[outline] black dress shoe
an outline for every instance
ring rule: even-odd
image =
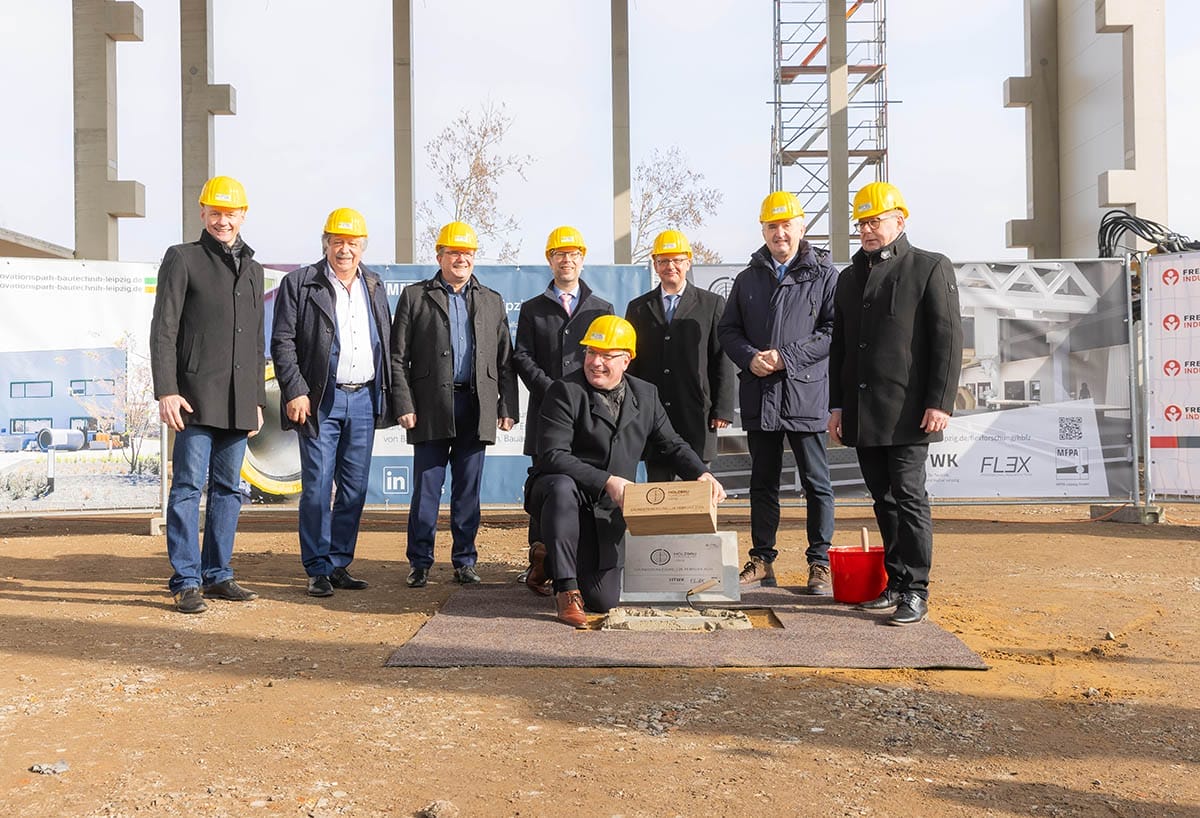
[[[896,626],[903,626],[916,624],[925,620],[928,612],[928,605],[926,600],[912,593],[902,593],[899,604],[894,614],[887,620],[886,624]]]
[[[203,587],[203,593],[204,597],[233,601],[250,601],[257,598],[258,594],[243,588],[237,584],[233,578]]]
[[[177,611],[187,614],[194,614],[204,612],[208,607],[202,597],[199,589],[195,587],[190,587],[182,590],[174,596]]]
[[[455,580],[461,584],[477,584],[483,582],[473,565],[467,565],[455,569],[454,574]]]
[[[425,568],[413,568],[409,574],[406,581],[407,586],[411,588],[418,588],[425,587],[427,583],[429,574],[429,570]]]
[[[334,590],[330,578],[323,576],[317,576],[308,578],[308,587],[307,592],[309,596],[318,597],[329,597],[334,595]]]
[[[348,590],[363,590],[368,588],[369,584],[367,581],[358,579],[352,576],[345,567],[339,567],[334,569],[329,578],[330,583],[334,588]]]
[[[870,611],[879,611],[888,610],[896,607],[899,603],[901,594],[899,592],[888,587],[878,598],[855,605],[856,609]]]

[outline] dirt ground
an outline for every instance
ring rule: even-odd
[[[162,537],[149,537],[146,518],[0,520],[0,815],[9,816],[409,816],[437,800],[450,801],[462,816],[961,816],[1200,816],[1200,506],[1168,506],[1166,524],[1147,526],[1089,521],[1086,506],[938,508],[931,616],[988,661],[990,671],[856,671],[821,669],[388,669],[382,663],[456,590],[444,561],[425,590],[404,587],[403,517],[376,513],[367,521],[354,568],[373,587],[316,601],[305,595],[291,513],[244,515],[234,560],[238,579],[262,595],[253,603],[211,602],[207,614],[189,617],[174,613],[164,587],[169,570]],[[523,559],[524,527],[512,516],[488,518],[480,535],[481,573],[488,583],[512,582]],[[781,535],[783,584],[801,584],[803,519],[787,514]],[[869,510],[839,507],[838,544],[855,542]],[[748,539],[745,509],[722,510],[722,525]],[[66,771],[38,775],[29,768],[62,760]]]

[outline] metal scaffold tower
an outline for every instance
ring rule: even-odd
[[[851,241],[857,242],[857,235],[850,235],[850,204],[855,190],[869,182],[887,179],[887,94],[885,48],[885,0],[774,0],[774,114],[771,178],[772,188],[790,190],[798,196],[807,215],[809,241],[828,245],[836,258],[848,261]]]

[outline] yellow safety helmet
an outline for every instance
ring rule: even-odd
[[[324,227],[324,232],[328,234],[356,237],[364,237],[368,235],[364,217],[357,211],[350,208],[337,208],[329,214]]]
[[[636,332],[632,324],[626,320],[616,315],[604,315],[593,319],[579,345],[605,350],[624,350],[629,352],[631,359],[636,357]]]
[[[666,254],[672,254],[685,253],[690,259],[694,256],[687,238],[680,230],[668,229],[658,234],[654,241],[651,255],[656,256]]]
[[[478,238],[475,230],[465,222],[455,221],[447,224],[442,227],[436,239],[436,247],[445,248],[478,250]]]
[[[547,240],[545,253],[548,261],[553,251],[569,247],[578,248],[581,253],[586,256],[587,248],[581,234],[576,228],[568,226],[559,226],[550,233]]]
[[[795,218],[804,218],[805,214],[797,197],[791,192],[781,190],[772,192],[763,200],[760,211],[759,223],[765,223],[789,220]]]
[[[909,213],[902,195],[897,187],[887,182],[872,182],[861,188],[855,196],[853,203],[853,220],[858,221],[872,218],[880,214],[893,210],[898,210],[908,219]]]
[[[201,205],[233,209],[248,209],[247,197],[243,185],[235,179],[227,176],[215,176],[206,181],[202,189],[198,200]]]

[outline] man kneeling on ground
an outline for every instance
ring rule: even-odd
[[[622,513],[625,486],[634,480],[638,462],[648,445],[660,460],[670,463],[684,479],[709,481],[715,502],[723,502],[726,492],[687,443],[673,430],[653,384],[625,374],[637,347],[634,326],[620,317],[608,315],[593,320],[580,344],[587,348],[584,368],[560,379],[549,388],[543,401],[535,462],[525,487],[525,509],[539,521],[546,548],[536,550],[527,583],[537,593],[551,580],[560,621],[578,628],[586,624],[585,610],[604,613],[616,605],[620,592],[619,544],[626,528]]]

